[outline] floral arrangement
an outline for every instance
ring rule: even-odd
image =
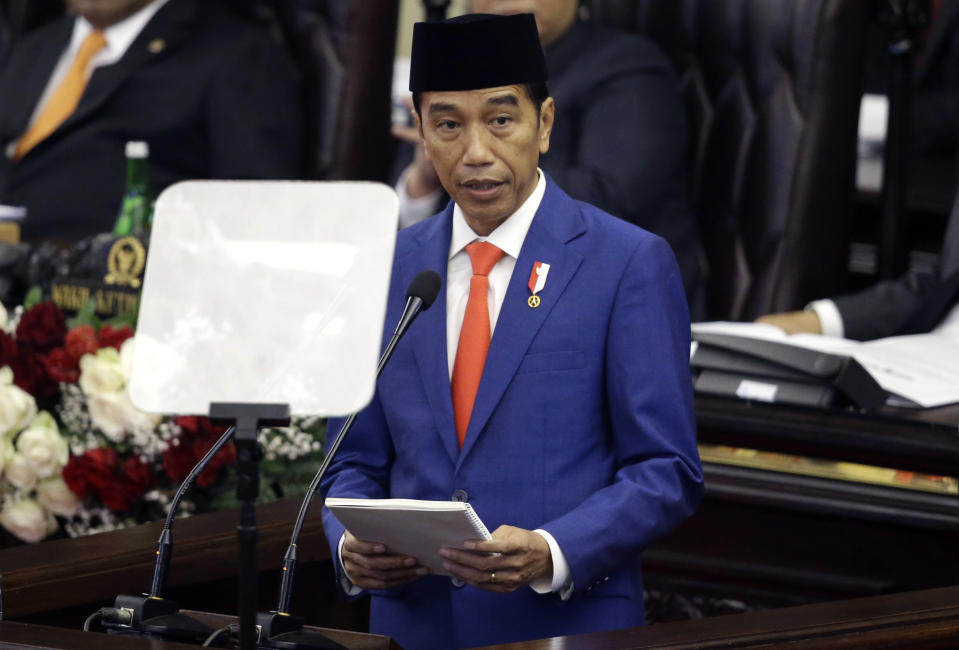
[[[53,303],[29,301],[10,315],[0,307],[0,526],[21,541],[35,542],[51,536],[77,536],[163,518],[176,488],[225,430],[211,424],[207,418],[191,416],[163,417],[139,411],[131,402],[126,389],[130,374],[135,336],[130,320],[101,324],[90,305],[68,322],[64,313]],[[291,427],[261,430],[259,440],[264,452],[261,470],[263,501],[303,494],[322,457],[325,422],[319,418],[294,419]],[[179,507],[184,514],[235,506],[232,441],[215,456]]]

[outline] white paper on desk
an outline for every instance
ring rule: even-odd
[[[910,400],[922,407],[932,407],[959,402],[959,342],[941,334],[930,333],[924,334],[884,338],[859,344],[853,355],[876,379],[884,389]],[[896,400],[896,406],[908,405]]]
[[[822,352],[847,355],[856,359],[874,378],[882,388],[893,394],[887,402],[893,405],[929,408],[959,402],[959,342],[942,335],[933,333],[927,334],[893,337],[864,342],[812,334],[787,334],[775,326],[761,323],[719,322],[694,323],[691,331],[725,334],[757,339],[772,340]]]

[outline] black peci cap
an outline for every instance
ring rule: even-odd
[[[518,84],[543,82],[547,81],[547,69],[533,14],[498,15],[480,14],[467,14],[440,22],[421,22],[414,25],[409,89],[413,92],[471,90]]]

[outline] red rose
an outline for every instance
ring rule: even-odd
[[[163,455],[162,465],[169,477],[176,483],[182,482],[186,477],[196,462],[197,458],[194,454],[192,444],[188,441],[180,437],[178,445],[171,445]]]
[[[51,397],[57,393],[58,387],[57,383],[48,373],[43,357],[27,349],[21,348],[19,361],[13,365],[14,383],[21,389],[39,399]]]
[[[0,331],[0,367],[9,366],[13,369],[19,362],[20,353],[14,338],[5,332]]]
[[[226,426],[213,425],[208,417],[192,416],[180,416],[175,419],[175,423],[182,429],[184,433],[193,436],[218,439],[226,430]],[[205,448],[208,449],[210,445]]]
[[[126,492],[123,486],[119,484],[114,484],[98,491],[98,495],[101,501],[111,510],[121,512],[128,510],[135,500],[136,497]]]
[[[77,360],[68,352],[67,348],[62,347],[53,349],[43,360],[45,367],[47,373],[51,379],[57,382],[74,383],[78,381],[80,374],[80,370]]]
[[[64,481],[73,493],[80,499],[85,499],[87,495],[89,486],[87,479],[86,455],[78,456],[71,455],[67,463],[62,471],[62,477]]]
[[[86,482],[100,493],[108,488],[115,485],[119,463],[117,453],[109,447],[100,447],[88,451],[84,453],[86,472]]]
[[[197,435],[200,425],[199,426],[199,416],[179,416],[173,421],[182,429],[184,433],[192,435]]]
[[[64,343],[66,332],[66,325],[64,313],[55,303],[47,301],[38,304],[23,313],[16,329],[16,338],[21,345],[25,344],[41,351],[47,351]]]
[[[65,341],[65,346],[71,357],[78,362],[85,354],[95,354],[98,349],[97,338],[96,333],[93,327],[89,325],[82,325],[72,329],[66,334]]]
[[[129,457],[122,463],[120,484],[123,489],[131,498],[137,498],[156,485],[156,478],[151,466],[140,461],[139,457]]]
[[[98,335],[98,343],[101,348],[110,346],[119,351],[123,342],[132,337],[134,334],[131,328],[125,325],[115,329],[109,325],[104,325],[101,329]]]

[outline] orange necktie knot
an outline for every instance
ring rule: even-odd
[[[474,242],[466,246],[466,250],[470,258],[474,275],[484,276],[488,276],[494,266],[503,256],[504,252],[493,244],[486,242]]]

